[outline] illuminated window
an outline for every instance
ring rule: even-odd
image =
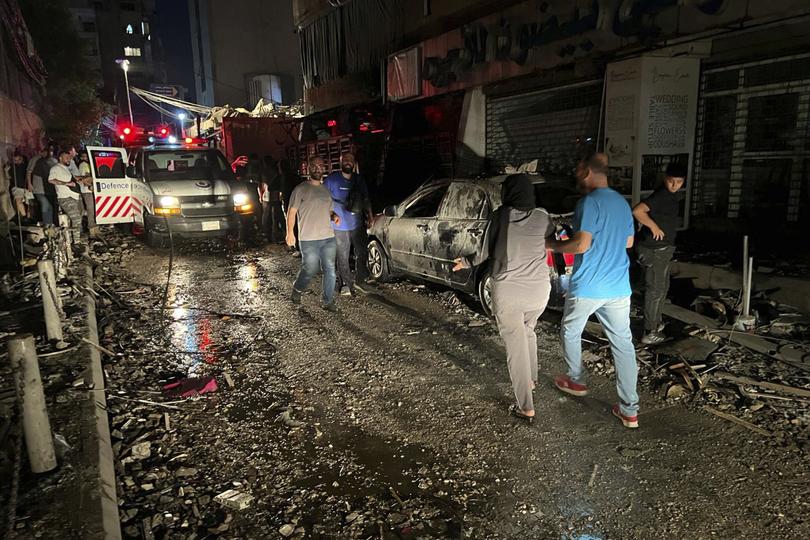
[[[130,24],[129,23],[126,27],[126,31],[125,29],[126,34],[133,34],[134,32],[133,26]]]
[[[142,34],[148,36],[150,33],[150,29],[149,22],[145,21],[142,21],[141,26]]]
[[[124,55],[127,57],[140,57],[141,55],[141,49],[138,47],[125,47],[124,50]]]

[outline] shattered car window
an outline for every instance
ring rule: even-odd
[[[458,182],[454,182],[450,187],[447,195],[444,200],[441,211],[442,217],[458,219],[478,219],[481,213],[481,210],[486,200],[486,196],[483,190],[473,184]]]
[[[439,207],[444,196],[448,189],[448,186],[442,186],[438,188],[422,194],[407,207],[402,216],[408,218],[429,217],[433,217],[437,215]]]

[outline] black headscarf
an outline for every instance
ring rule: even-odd
[[[536,208],[534,187],[529,178],[523,174],[514,174],[507,177],[502,185],[502,206],[496,211],[491,224],[490,241],[494,244],[490,250],[493,260],[493,273],[498,274],[507,264],[507,239],[511,209],[515,209],[520,211],[529,212]]]
[[[527,212],[533,210],[536,206],[534,188],[531,182],[527,176],[523,174],[514,174],[507,177],[502,185],[502,207],[508,207]]]

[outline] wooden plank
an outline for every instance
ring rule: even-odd
[[[718,410],[708,406],[703,406],[704,410],[714,415],[737,424],[742,426],[758,434],[766,436],[771,436],[770,432],[745,420],[739,418],[735,416]]]
[[[716,321],[685,308],[672,304],[664,304],[663,313],[668,316],[688,324],[705,327],[723,335],[733,342],[765,355],[801,370],[810,372],[810,365],[804,361],[805,355],[803,350],[792,347],[781,347],[765,338],[759,336],[733,331],[719,326]]]
[[[736,376],[724,371],[716,371],[712,377],[733,382],[767,389],[806,398],[810,398],[810,390],[764,381],[757,380],[749,377],[741,376]]]

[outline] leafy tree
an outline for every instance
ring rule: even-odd
[[[98,98],[95,75],[91,70],[84,57],[84,45],[74,25],[74,20],[65,0],[19,0],[20,7],[37,51],[43,61],[48,73],[42,111],[47,133],[53,140],[75,142],[85,139],[110,107]]]

